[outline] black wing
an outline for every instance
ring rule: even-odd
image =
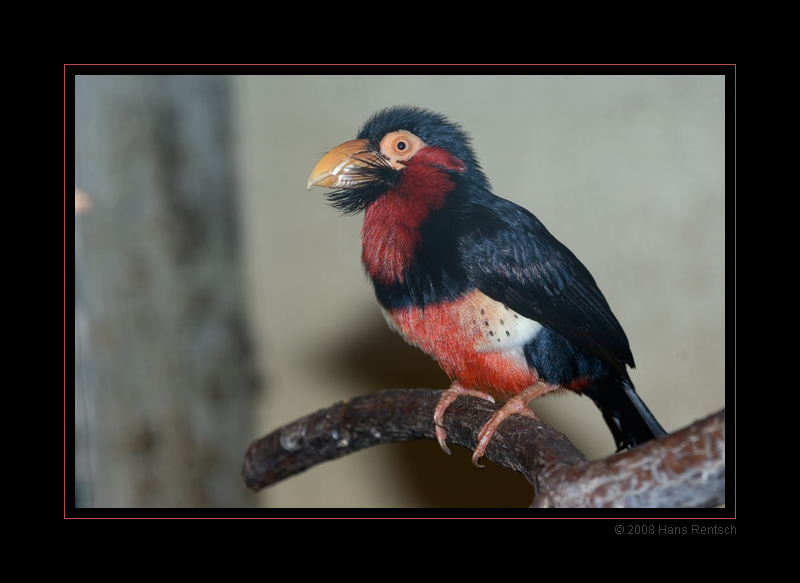
[[[588,270],[568,249],[555,238],[533,214],[511,202],[488,193],[476,200],[473,193],[472,201],[460,205],[461,218],[458,239],[459,251],[473,284],[484,293],[524,316],[538,322],[599,358],[624,377],[629,378],[625,365],[635,366],[626,335]]]

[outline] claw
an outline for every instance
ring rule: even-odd
[[[477,437],[477,444],[472,457],[472,462],[475,467],[480,469],[486,467],[478,463],[479,459],[483,456],[490,441],[499,425],[509,417],[516,414],[532,418],[538,420],[535,414],[527,405],[532,400],[556,388],[543,382],[539,381],[514,397],[510,398],[490,419],[480,430]]]
[[[512,415],[521,415],[538,420],[533,411],[527,406],[530,401],[558,387],[557,386],[538,381],[517,395],[511,398],[500,408],[480,430],[477,437],[477,444],[472,457],[472,462],[475,467],[481,469],[486,467],[478,463],[484,453],[496,430],[502,422]],[[450,388],[444,391],[434,411],[435,436],[440,446],[445,453],[453,455],[445,443],[446,433],[444,426],[443,415],[447,408],[461,395],[472,395],[495,403],[494,399],[490,396],[477,390],[465,388],[456,381]]]
[[[453,455],[445,443],[447,434],[444,428],[444,423],[443,416],[447,408],[461,395],[470,395],[494,402],[494,399],[490,396],[477,390],[465,388],[456,382],[449,388],[443,392],[437,405],[434,411],[435,437],[443,451],[449,455]]]
[[[445,440],[447,434],[443,427],[437,425],[435,428],[435,436],[442,450],[449,455],[453,455],[451,451],[447,446]]]

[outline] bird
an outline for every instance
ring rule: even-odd
[[[528,210],[495,194],[474,152],[471,135],[440,112],[403,104],[372,113],[354,138],[326,152],[312,170],[307,186],[325,187],[327,202],[345,216],[364,212],[361,259],[389,328],[435,359],[450,379],[434,411],[434,434],[442,449],[449,454],[443,420],[446,409],[461,394],[504,403],[478,432],[472,463],[477,467],[497,427],[513,414],[537,418],[528,403],[553,391],[569,391],[592,399],[612,433],[618,452],[667,434],[634,389],[628,369],[635,366],[628,339],[588,269]]]

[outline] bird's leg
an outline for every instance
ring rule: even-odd
[[[477,468],[484,468],[477,462],[483,455],[494,433],[501,423],[514,414],[525,416],[538,420],[533,411],[528,407],[528,403],[534,399],[556,388],[552,385],[538,381],[507,401],[490,419],[481,429],[477,438],[477,445],[472,458],[473,465]]]
[[[451,387],[444,391],[434,411],[435,436],[440,446],[445,453],[452,455],[445,442],[446,434],[444,427],[443,415],[447,408],[461,395],[470,395],[494,402],[493,398],[485,393],[464,387],[457,382],[454,382]]]

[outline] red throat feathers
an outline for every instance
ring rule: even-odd
[[[426,147],[420,150],[412,160],[405,162],[402,177],[397,185],[371,204],[365,211],[362,233],[362,261],[369,276],[386,285],[404,281],[404,274],[412,262],[420,243],[420,226],[432,211],[441,208],[455,185],[447,170],[463,170],[463,163],[442,149]]]

